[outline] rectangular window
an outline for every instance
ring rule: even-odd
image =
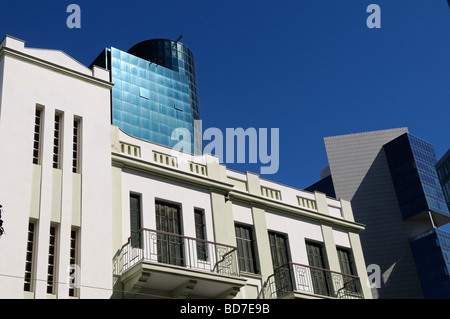
[[[238,260],[240,271],[252,273],[257,273],[256,262],[254,248],[254,241],[253,239],[252,228],[247,226],[241,225],[235,225],[235,229],[237,245]]]
[[[291,278],[291,271],[289,261],[288,246],[287,239],[287,235],[282,234],[269,231],[269,240],[274,271],[274,275],[276,292],[278,297],[280,297],[289,292],[293,290]]]
[[[73,173],[79,173],[80,169],[80,128],[81,130],[80,124],[80,120],[78,119],[74,119],[73,128],[73,150],[72,165],[72,169]]]
[[[71,229],[70,250],[70,262],[69,264],[71,268],[70,279],[69,277],[70,282],[69,289],[69,296],[73,297],[77,297],[78,295],[77,280],[78,280],[77,276],[80,275],[77,273],[78,269],[78,230],[74,228]]]
[[[130,234],[132,235],[139,231],[142,227],[141,222],[141,196],[137,194],[130,194]],[[137,234],[131,238],[131,243],[132,247],[140,247],[140,238],[141,234]]]
[[[356,293],[360,292],[359,281],[355,279],[354,275],[356,274],[354,264],[353,258],[350,249],[343,248],[337,247],[338,258],[340,266],[341,272],[345,275],[342,275],[343,287],[346,292],[351,292]],[[344,276],[346,275],[352,275],[350,276]]]
[[[323,256],[323,251],[322,244],[314,242],[306,242],[307,253],[308,257],[309,265],[315,268],[310,268],[310,272],[313,284],[314,293],[322,295],[329,295],[329,291],[328,282],[326,275],[325,268],[325,264]]]
[[[180,266],[184,266],[183,247],[183,239],[180,235],[181,235],[180,205],[176,204],[159,201],[156,201],[156,226],[158,231],[158,262]]]
[[[53,168],[55,168],[59,169],[60,167],[60,160],[61,142],[62,120],[62,116],[59,112],[55,114],[54,125],[54,129],[53,150]]]
[[[56,282],[56,261],[57,239],[57,230],[56,226],[52,225],[51,224],[50,231],[49,246],[48,261],[47,284],[47,293],[50,294],[55,294]]]
[[[25,270],[24,283],[24,291],[32,292],[34,288],[33,286],[34,272],[34,250],[35,242],[36,224],[30,221],[28,227],[27,247],[26,256]]]
[[[195,228],[196,232],[196,237],[197,239],[206,240],[205,224],[204,219],[204,211],[200,209],[194,209]],[[207,243],[203,241],[197,241],[196,248],[197,246],[197,257],[199,260],[206,261],[208,260],[208,258]]]
[[[41,108],[36,108],[35,115],[34,131],[33,152],[33,164],[41,165],[41,144],[42,116],[43,112]]]
[[[350,252],[349,249],[341,248],[337,248],[338,257],[341,270],[342,273],[345,274],[354,275],[354,269],[352,257]]]

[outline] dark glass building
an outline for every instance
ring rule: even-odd
[[[449,166],[448,157],[444,157],[436,166],[437,159],[432,145],[410,134],[406,128],[359,133],[324,138],[329,163],[328,174],[321,174],[321,180],[306,189],[310,191],[317,190],[350,201],[356,221],[366,225],[366,229],[361,235],[361,241],[367,265],[376,264],[387,279],[379,286],[372,288],[374,298],[388,299],[395,298],[450,298],[450,234],[442,228],[450,223],[450,214],[441,185],[448,181]]]
[[[186,150],[191,153],[201,151],[201,146],[194,151],[195,121],[200,119],[198,92],[194,58],[193,54],[189,48],[180,42],[164,39],[155,39],[141,42],[135,45],[126,52],[113,47],[105,49],[92,64],[110,70],[111,81],[114,85],[112,92],[112,124],[117,126],[125,132],[135,137],[169,147],[175,146],[181,139],[178,134],[172,138],[175,129],[183,129],[190,133],[190,149]]]
[[[404,219],[408,219],[417,215],[430,212],[434,220],[441,218],[443,215],[450,216],[444,197],[435,167],[437,161],[433,146],[426,142],[410,134],[406,133],[384,145],[384,149],[392,178],[396,192],[398,202]]]
[[[419,274],[424,295],[428,298],[432,299],[450,298],[450,234],[438,228],[436,228],[414,237],[410,239],[410,243],[415,261],[416,267]]]
[[[450,211],[450,149],[449,149],[444,156],[440,159],[436,165],[436,170],[438,174],[439,179],[448,208]]]

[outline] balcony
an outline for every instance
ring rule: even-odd
[[[276,269],[272,275],[268,278],[267,283],[264,288],[264,298],[268,299],[285,298],[324,298],[351,299],[360,299],[364,298],[359,277],[351,275],[336,272],[325,269],[290,262]]]
[[[125,298],[144,298],[150,296],[173,298],[233,298],[245,284],[246,280],[240,277],[237,262],[236,247],[170,233],[147,229],[142,229],[132,235],[124,245],[114,259],[114,280],[122,282]]]

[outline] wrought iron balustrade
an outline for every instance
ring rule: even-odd
[[[117,279],[122,274],[135,265],[140,262],[156,263],[175,266],[233,276],[238,276],[239,274],[237,263],[236,247],[171,233],[147,229],[141,229],[130,236],[126,244],[123,245],[121,250],[116,256],[114,262],[114,277]]]
[[[269,277],[263,290],[264,298],[269,299],[279,298],[290,292],[301,292],[325,296],[342,299],[360,299],[364,298],[359,277],[347,274],[336,272],[326,269],[289,262],[275,269],[273,274]]]

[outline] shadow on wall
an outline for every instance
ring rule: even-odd
[[[391,177],[383,147],[375,158],[372,164],[360,184],[351,201],[355,218],[358,222],[366,225],[366,229],[360,234],[360,238],[367,266],[372,264],[379,265],[381,272],[381,280],[379,287],[371,289],[375,298],[384,299],[394,298],[399,299],[405,298],[410,299],[423,298],[422,290],[414,261],[405,226],[397,199],[395,189]]]

